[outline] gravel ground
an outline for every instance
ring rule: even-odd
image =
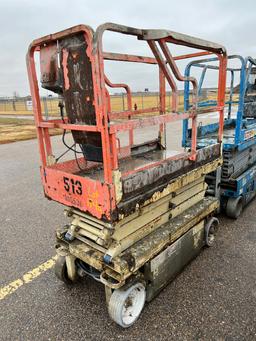
[[[236,222],[222,216],[217,242],[213,248],[203,250],[199,256],[185,268],[183,272],[156,297],[151,303],[147,304],[141,317],[133,327],[124,331],[109,319],[104,299],[104,289],[100,284],[88,279],[68,288],[56,279],[52,269],[44,273],[30,283],[22,286],[14,293],[1,301],[0,326],[0,341],[47,341],[118,340],[212,340],[240,341],[256,340],[256,214],[256,201],[253,201],[245,210]],[[33,140],[0,146],[0,194],[0,224],[2,241],[0,251],[0,281],[1,287],[19,278],[25,273],[54,256],[54,231],[57,226],[65,223],[62,206],[44,199],[38,171],[38,152],[37,141]]]

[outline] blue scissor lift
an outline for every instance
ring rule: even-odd
[[[256,60],[250,57],[244,58],[239,55],[233,55],[228,57],[227,73],[230,73],[230,86],[229,97],[226,103],[226,108],[224,124],[223,143],[223,163],[222,167],[206,178],[209,186],[208,190],[209,194],[219,192],[221,199],[221,206],[228,216],[232,218],[237,218],[240,214],[243,208],[256,194]],[[216,64],[217,58],[209,58],[207,59],[195,60],[188,64],[185,70],[185,76],[190,76],[192,68],[199,68],[198,95],[200,99],[202,93],[204,81],[208,70],[219,70]],[[198,130],[198,135],[197,148],[201,148],[213,143],[217,140],[218,123],[205,124],[199,123]],[[186,119],[183,123],[183,147],[189,148],[191,139],[191,130]],[[185,111],[191,107],[190,96],[189,82],[186,82],[184,92],[184,101]],[[198,106],[202,108],[209,107],[216,105],[216,101],[211,99],[203,100],[199,101]],[[239,85],[234,87],[235,73],[239,74]],[[239,67],[232,67],[228,65],[232,62],[239,63]]]

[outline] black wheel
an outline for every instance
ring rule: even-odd
[[[69,279],[67,271],[66,259],[65,256],[58,256],[58,257],[55,264],[55,274],[57,278],[66,284],[72,284],[72,281]]]
[[[226,215],[231,218],[236,219],[239,217],[242,211],[243,207],[243,200],[241,196],[235,198],[234,197],[230,197],[227,202],[226,209]]]
[[[215,241],[215,236],[218,229],[219,222],[217,218],[216,217],[212,217],[206,222],[205,227],[205,245],[208,247],[214,246],[213,245]]]

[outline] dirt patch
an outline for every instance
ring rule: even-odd
[[[36,129],[33,120],[25,119],[12,118],[0,117],[0,144],[8,143],[36,138]],[[50,131],[49,129],[50,135],[57,135],[62,133],[63,132],[59,129],[51,129]]]

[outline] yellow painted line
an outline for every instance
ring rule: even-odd
[[[32,282],[32,281],[46,271],[53,267],[56,261],[57,257],[57,256],[52,257],[52,258],[45,262],[28,272],[23,275],[22,278],[16,280],[1,288],[0,289],[0,300],[1,300],[15,292],[16,290],[25,284]]]

